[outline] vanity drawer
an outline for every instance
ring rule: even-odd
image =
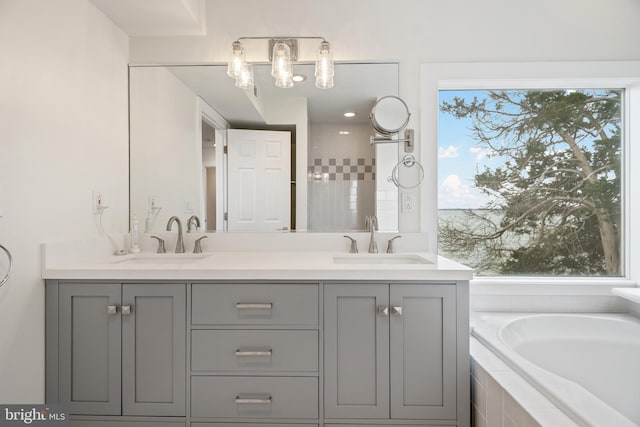
[[[192,371],[223,371],[262,372],[277,371],[318,372],[318,332],[314,330],[193,330],[191,337],[192,358],[191,365]]]
[[[318,424],[287,424],[283,426],[282,424],[275,424],[253,423],[191,423],[191,427],[318,427]],[[353,426],[348,427],[361,427],[351,425]]]
[[[196,418],[254,418],[259,419],[282,418],[313,419],[318,418],[318,378],[312,377],[237,377],[195,376],[191,378],[191,417]]]
[[[318,325],[318,284],[312,284],[214,284],[193,284],[192,289],[192,324],[197,325]]]

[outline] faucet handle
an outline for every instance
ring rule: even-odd
[[[194,248],[193,253],[202,253],[201,240],[202,240],[208,237],[208,236],[205,235],[195,240]]]
[[[350,240],[350,248],[349,253],[358,253],[357,240],[349,236],[346,235],[342,236]]]
[[[152,235],[151,238],[157,239],[158,243],[157,253],[166,253],[166,249],[165,247],[164,240],[161,238],[157,236]]]
[[[395,240],[402,237],[402,236],[399,235],[389,239],[386,252],[389,253],[395,253],[395,248],[393,243],[394,241]]]

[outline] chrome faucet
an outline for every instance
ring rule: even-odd
[[[374,215],[370,216],[367,216],[365,220],[365,227],[370,233],[370,242],[368,252],[371,253],[378,253],[377,244],[375,238],[375,232],[378,228],[378,224],[377,217]]]
[[[178,236],[176,246],[175,253],[184,253],[185,251],[184,247],[183,234],[182,224],[180,220],[177,216],[172,216],[169,220],[167,224],[166,230],[170,232],[174,221],[178,224]]]
[[[196,231],[200,228],[201,224],[201,222],[198,216],[197,215],[193,215],[188,219],[187,224],[187,233],[191,233],[193,231],[192,229],[192,225],[195,225],[195,231]]]

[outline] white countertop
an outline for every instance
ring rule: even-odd
[[[404,233],[397,246],[398,252],[393,254],[382,253],[370,254],[363,251],[357,254],[348,254],[349,243],[341,233],[269,234],[209,234],[202,254],[184,253],[155,254],[156,244],[146,234],[142,240],[143,253],[120,256],[111,255],[114,247],[104,238],[75,241],[48,242],[42,245],[42,279],[81,280],[314,280],[382,280],[386,281],[405,280],[471,280],[473,270],[458,263],[425,251],[426,236],[420,233]],[[369,237],[366,233],[352,233],[359,241],[360,248],[366,248]],[[185,236],[186,248],[191,248],[197,235]],[[172,235],[165,234],[168,250],[172,249],[175,241],[171,241]],[[380,234],[379,246],[394,234]]]
[[[253,252],[243,251],[241,252],[210,252],[199,254],[205,258],[195,259],[196,254],[161,254],[145,253],[136,255],[114,256],[94,260],[60,265],[46,266],[43,270],[43,278],[47,279],[114,280],[218,280],[222,279],[253,280],[470,280],[472,276],[472,269],[447,259],[426,253],[373,254],[353,254],[330,252]],[[408,264],[402,263],[396,264],[376,263],[381,259],[390,260],[394,258],[406,259],[424,259],[430,262],[426,264]],[[362,264],[354,259],[364,260]]]

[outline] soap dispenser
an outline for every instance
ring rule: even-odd
[[[130,247],[129,252],[134,254],[140,252],[139,244],[138,223],[137,216],[135,211],[133,211],[131,216],[130,233]]]

